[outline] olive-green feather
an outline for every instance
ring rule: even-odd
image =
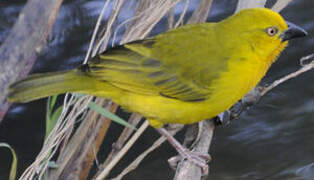
[[[91,60],[88,65],[90,69],[89,75],[109,83],[124,90],[139,94],[152,95],[161,95],[165,97],[177,99],[184,101],[202,101],[209,97],[211,92],[209,88],[213,79],[217,78],[219,74],[227,69],[227,58],[223,59],[219,62],[210,61],[218,54],[217,50],[210,52],[207,50],[201,52],[192,50],[201,43],[206,43],[208,47],[218,45],[211,40],[202,40],[205,36],[215,37],[207,33],[212,32],[213,26],[207,24],[203,26],[199,24],[197,25],[189,25],[173,32],[169,31],[166,36],[160,35],[149,39],[136,41],[120,46],[108,50]],[[191,32],[195,33],[195,28],[199,28],[200,38],[190,38]],[[189,38],[189,43],[181,42]],[[204,57],[201,59],[195,59],[195,57]],[[186,53],[187,49],[192,52]],[[172,42],[171,39],[178,39]],[[217,49],[215,48],[207,48],[210,49]],[[198,53],[204,53],[203,55]]]
[[[85,75],[81,72],[76,70],[71,70],[73,71],[68,71],[48,73],[31,75],[25,79],[14,84],[10,85],[8,100],[16,102],[27,102],[56,94],[60,94],[68,92],[78,92],[89,93],[93,94],[93,90],[96,90],[94,82],[95,80]]]

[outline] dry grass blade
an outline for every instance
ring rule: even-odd
[[[102,117],[97,113],[90,111],[75,133],[66,147],[65,151],[59,155],[57,163],[59,167],[55,170],[51,171],[50,176],[51,179],[66,179],[69,177],[80,179],[85,179],[82,177],[87,177],[91,164],[95,158],[94,152],[97,152],[102,141],[104,135],[107,131],[109,124],[110,120]],[[103,100],[105,99],[100,99],[95,102],[98,104],[105,104],[110,108],[110,102]],[[103,129],[105,133],[100,133]],[[115,111],[117,107],[111,110]],[[103,137],[97,137],[101,135]]]
[[[110,1],[111,0],[107,0],[105,4],[102,9],[101,13],[98,18],[97,21],[96,26],[95,26],[91,41],[89,45],[88,51],[85,57],[83,64],[86,64],[90,56],[91,50],[92,52],[92,47],[93,47],[96,36],[102,19],[109,3]],[[97,52],[98,48],[96,48],[98,47],[94,48],[92,55],[93,58]]]
[[[63,111],[56,125],[51,133],[45,142],[45,144],[40,153],[37,157],[35,161],[24,173],[21,178],[31,179],[39,173],[40,178],[47,169],[50,160],[55,153],[59,146],[60,148],[60,157],[62,157],[62,154],[69,154],[67,146],[68,139],[73,130],[74,124],[77,120],[78,116],[82,114],[86,110],[88,105],[92,98],[91,96],[86,96],[81,98],[77,101],[75,97],[71,97],[69,102],[67,102],[67,98],[65,98]],[[96,25],[97,30],[100,25],[100,21],[108,5],[109,0],[105,4],[101,14]],[[97,31],[95,29],[93,37],[97,37],[96,36]],[[90,52],[93,44],[93,40],[92,40],[89,51]],[[90,56],[87,53],[86,57]],[[70,111],[70,107],[72,108]],[[62,147],[61,145],[62,142]]]
[[[146,156],[155,149],[163,142],[164,142],[164,138],[162,137],[156,141],[150,148],[143,153],[134,161],[125,169],[123,171],[119,176],[114,179],[120,179],[126,175],[126,174],[135,169]],[[211,6],[212,1],[207,1],[202,1],[198,7],[198,10],[202,11],[201,13],[197,13],[197,15],[193,15],[198,17],[199,18],[194,17],[194,19],[189,22],[197,22],[202,21],[199,19],[203,19],[205,20],[209,11],[209,9]],[[174,18],[173,17],[173,11],[172,13],[173,8],[170,8],[169,11],[171,11],[169,15],[168,14],[169,20],[168,18],[169,27],[172,27]],[[183,10],[182,14],[179,16],[181,17],[176,24],[177,25],[179,25],[181,22],[186,12],[187,6],[186,6],[185,11]],[[189,3],[189,1],[186,1],[186,5]]]
[[[177,4],[181,0],[165,1],[159,0],[151,1],[143,0],[139,0],[136,10],[134,14],[135,19],[131,22],[126,31],[121,42],[123,45],[123,43],[138,39],[142,39],[147,36],[154,26],[159,22],[161,18],[165,16],[167,12]]]
[[[103,163],[101,167],[99,167],[100,170],[105,168],[112,160],[121,149],[125,143],[129,138],[133,132],[135,130],[125,127],[118,139],[113,145],[113,147],[111,151],[107,157],[107,158],[104,163]],[[142,118],[142,117],[134,113],[133,113],[129,119],[128,123],[132,124],[135,128],[139,122]],[[101,172],[99,171],[97,174],[98,174]]]
[[[249,8],[253,8],[264,7],[266,3],[267,0],[260,0],[256,1],[252,0],[239,0],[237,6],[236,11],[234,12],[238,12],[243,9]]]
[[[182,13],[181,13],[179,18],[174,27],[174,28],[178,28],[177,27],[184,24],[184,18],[190,3],[190,0],[186,0],[185,5],[184,3],[184,7]]]
[[[101,52],[105,50],[107,48],[108,42],[110,38],[112,31],[113,24],[116,20],[125,2],[125,0],[117,0],[119,1],[115,1],[115,3],[114,7],[113,12],[110,16],[107,23],[105,32],[104,33],[102,36],[102,37],[98,43],[95,47],[93,52],[93,56],[95,56],[97,52]]]
[[[88,105],[88,103],[91,99],[91,97],[85,97],[81,98],[76,101],[76,99],[73,95],[70,99],[65,101],[63,111],[60,116],[60,117],[55,126],[46,140],[41,151],[32,164],[25,170],[20,179],[32,179],[37,176],[41,178],[48,167],[48,164],[50,160],[60,146],[62,141],[63,143],[66,137],[68,137],[71,132],[73,125],[78,117],[84,112]],[[73,109],[69,112],[66,110],[73,105]]]
[[[132,137],[118,153],[116,156],[106,167],[96,178],[96,180],[101,180],[105,178],[110,172],[112,169],[118,162],[127,152],[134,143],[145,130],[149,125],[148,121],[145,121]]]
[[[48,163],[59,147],[62,147],[60,153],[58,162],[59,166],[57,170],[50,175],[51,179],[67,178],[80,169],[82,175],[76,175],[81,178],[87,176],[88,171],[97,152],[101,142],[108,129],[109,124],[93,123],[94,122],[100,122],[101,119],[97,121],[98,117],[95,113],[89,113],[84,119],[72,139],[68,142],[77,118],[86,110],[88,103],[93,99],[89,95],[79,99],[72,97],[69,102],[65,101],[63,111],[55,127],[47,139],[41,152],[34,162],[24,173],[21,178],[32,179],[37,175],[40,179],[48,167]],[[146,37],[154,27],[166,13],[173,10],[173,8],[180,0],[167,1],[157,0],[151,1],[143,0],[139,0],[133,18],[121,24],[118,28],[127,23],[129,23],[121,42],[122,43]],[[112,169],[127,152],[128,150],[144,131],[149,126],[146,120],[139,129],[127,143],[125,143],[133,131],[129,129],[124,130],[117,142],[118,148],[113,150],[112,154],[100,169],[99,173],[95,177],[95,179],[103,179],[109,174]],[[97,52],[102,51],[106,48],[111,35],[112,28],[120,13],[126,0],[117,0],[114,5],[112,13],[107,23],[106,30],[103,34],[93,50],[93,57]],[[176,174],[176,179],[183,179],[188,177],[193,174],[193,178],[200,179],[201,175],[200,168],[188,162],[182,162]],[[214,129],[214,126],[210,120],[206,127],[208,131],[202,131],[199,143],[196,143],[195,150],[202,152],[208,152]],[[213,0],[201,0],[200,4],[187,23],[201,22],[205,21]],[[120,179],[126,174],[137,167],[144,157],[159,146],[165,139],[161,137],[147,150],[142,154],[121,173],[116,179]],[[266,0],[257,1],[247,0],[239,0],[237,11],[244,8],[261,7],[265,5]],[[182,24],[190,0],[186,0],[184,9],[175,26],[174,22],[173,11],[169,16],[169,27],[175,27]],[[86,58],[92,50],[93,43],[99,28],[102,16],[107,8],[109,0],[107,0],[97,23],[93,36],[89,51]],[[304,67],[298,72],[296,72],[279,82],[274,82],[274,86],[269,88],[265,93],[282,82],[287,80],[313,68],[313,64],[311,67]],[[290,2],[278,0],[273,9],[278,11],[285,7]],[[136,117],[134,124],[139,123],[140,117]],[[84,163],[88,164],[86,169],[83,169]],[[109,108],[116,108],[118,105],[114,105]],[[118,29],[114,33],[115,38]],[[83,62],[86,63],[87,58]],[[125,144],[123,148],[120,147]]]
[[[121,180],[124,176],[138,167],[138,166],[143,160],[147,155],[156,149],[163,143],[167,140],[166,139],[164,136],[161,136],[160,138],[153,143],[153,145],[146,150],[140,155],[130,164],[116,177],[111,180]],[[180,126],[180,127],[169,130],[169,133],[174,136],[176,133],[180,131],[183,127],[184,126]]]
[[[272,10],[277,11],[275,12],[279,12],[283,9],[291,2],[293,1],[291,0],[277,0],[277,1],[272,8]]]
[[[172,9],[169,9],[167,18],[168,24],[168,29],[172,29],[174,25],[174,8],[170,8]]]
[[[50,179],[57,179],[61,177],[66,178],[70,177],[74,177],[78,178],[87,177],[92,164],[95,158],[95,153],[97,153],[103,139],[105,135],[110,124],[110,121],[94,112],[89,112],[86,117],[84,117],[82,122],[79,128],[78,128],[68,144],[62,148],[65,150],[60,152],[58,159],[58,170],[50,172]],[[105,4],[98,19],[91,42],[89,48],[88,52],[91,52],[94,39],[95,38],[99,28],[101,19],[103,18],[104,13],[108,7],[109,0]],[[111,105],[112,104],[102,99],[95,99],[102,105],[107,104]],[[118,106],[114,105],[109,107],[114,113]],[[110,31],[112,24],[107,25],[107,31]],[[107,41],[98,41],[98,43],[107,43]],[[93,49],[93,53],[97,52],[97,48]],[[68,129],[69,135],[73,130]],[[105,33],[105,39],[106,35],[110,36],[110,33]],[[85,103],[89,104],[91,102],[87,100]],[[87,53],[85,61],[89,56]],[[99,47],[99,44],[95,45],[95,46]],[[94,124],[95,128],[91,128]],[[72,108],[75,109],[75,106]]]
[[[123,38],[122,39],[121,43],[130,41],[132,40],[144,38],[151,30],[158,21],[166,14],[168,10],[173,8],[173,7],[178,1],[172,1],[174,2],[155,0],[157,1],[146,1],[142,0],[138,2],[137,7],[132,19],[131,23],[132,25],[127,28]],[[109,172],[122,157],[126,151],[129,147],[128,146],[133,144],[143,131],[140,131],[135,133],[135,134],[120,151],[117,151],[117,155],[113,157],[111,161],[107,161],[108,165],[102,170],[100,168],[100,173],[96,173],[99,174],[96,178],[103,178],[107,176]],[[146,122],[139,129],[146,128],[148,122]],[[119,30],[117,28],[116,32]]]
[[[211,7],[213,0],[202,0],[199,4],[196,10],[195,10],[190,18],[187,23],[188,24],[196,23],[201,22],[205,22]]]

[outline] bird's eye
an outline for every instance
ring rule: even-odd
[[[266,29],[266,32],[269,36],[273,36],[277,34],[278,33],[278,29],[275,27],[270,27]]]

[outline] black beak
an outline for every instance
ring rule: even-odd
[[[288,29],[281,34],[282,41],[286,41],[292,39],[305,36],[308,34],[305,30],[298,26],[290,22],[286,22],[288,26]]]

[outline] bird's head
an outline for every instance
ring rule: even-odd
[[[279,54],[284,48],[287,44],[288,40],[300,37],[306,36],[307,32],[303,29],[287,21],[285,21],[281,15],[269,9],[265,8],[254,8],[250,9],[245,9],[230,17],[225,20],[222,24],[228,25],[224,27],[230,27],[229,32],[233,32],[231,38],[241,38],[242,42],[248,42],[251,50],[263,56],[269,56],[273,55],[275,57],[270,57],[273,61]]]

